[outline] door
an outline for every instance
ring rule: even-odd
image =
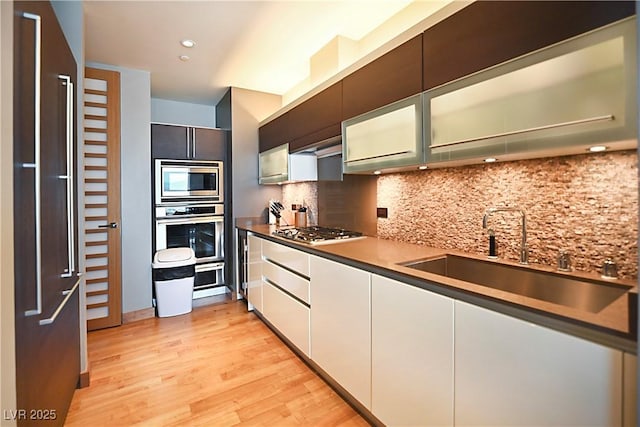
[[[84,216],[86,282],[86,294],[87,324],[88,330],[92,330],[120,325],[122,321],[121,288],[120,184],[120,74],[113,71],[85,68],[84,125],[84,191],[85,197]]]
[[[14,185],[15,317],[17,411],[4,414],[4,420],[15,420],[20,425],[31,425],[45,421],[50,425],[62,425],[80,376],[80,346],[77,259],[76,201],[74,188],[75,164],[75,100],[76,64],[49,2],[14,2]]]

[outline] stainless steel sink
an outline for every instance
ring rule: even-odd
[[[455,255],[447,255],[441,258],[408,262],[401,265],[418,270],[432,273],[516,294],[595,313],[601,310],[630,290],[631,286],[571,278],[561,274],[536,270],[524,267],[519,267]]]

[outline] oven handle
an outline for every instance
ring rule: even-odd
[[[159,219],[155,221],[159,225],[173,225],[190,224],[194,224],[214,222],[224,222],[224,216],[213,216],[209,217],[184,218],[176,219]]]
[[[196,265],[195,267],[195,271],[198,272],[202,272],[213,271],[222,270],[224,267],[224,262],[218,262],[220,263],[208,264]]]

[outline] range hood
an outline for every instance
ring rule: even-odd
[[[341,136],[337,136],[319,142],[307,147],[303,150],[295,153],[312,154],[316,156],[317,162],[317,181],[342,181],[342,140]]]

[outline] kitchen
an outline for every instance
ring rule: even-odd
[[[568,250],[575,271],[597,273],[606,257],[610,256],[616,260],[620,281],[637,279],[637,163],[635,151],[628,149],[603,153],[533,159],[489,164],[436,167],[426,172],[404,170],[396,173],[382,173],[378,178],[368,175],[346,175],[342,184],[327,182],[286,184],[272,187],[257,187],[257,165],[258,147],[253,148],[256,170],[250,171],[256,179],[245,187],[234,188],[233,192],[248,197],[233,197],[234,212],[248,212],[233,217],[259,217],[270,199],[280,200],[285,207],[301,203],[309,208],[308,223],[354,228],[352,224],[368,224],[375,232],[364,232],[392,241],[402,241],[483,256],[488,249],[489,239],[482,225],[482,218],[488,207],[506,205],[523,207],[528,221],[529,263],[555,267],[559,250]],[[132,189],[123,187],[122,231],[123,247],[133,244],[142,255],[125,262],[136,263],[136,277],[123,276],[124,312],[148,313],[149,299],[146,293],[150,282],[149,251],[144,242],[151,241],[150,204]],[[123,101],[123,129],[134,129],[124,122],[130,120],[167,122],[169,119],[153,118],[153,109],[168,105],[139,96],[149,81],[149,74],[124,70],[122,74],[123,91],[133,99]],[[489,221],[495,230],[499,256],[517,263],[521,231],[516,217],[494,214]],[[136,168],[136,154],[146,159],[145,147],[132,147],[129,159],[123,158],[123,181],[140,182],[151,191],[151,174]],[[228,107],[238,118],[236,107],[253,99],[255,94],[234,88],[230,90],[231,107],[221,101],[216,111],[221,114]],[[352,106],[352,117],[375,110],[365,95],[373,91],[363,87],[358,101],[365,105]],[[373,202],[362,199],[355,214],[343,199],[354,200],[347,185],[359,189],[355,192],[360,198],[365,193],[374,195]],[[242,166],[240,154],[244,147],[234,145],[233,172],[238,174]],[[149,140],[149,129],[138,126],[134,137]],[[330,81],[324,90],[314,91],[315,95],[330,95],[335,81]],[[290,115],[303,113],[309,104],[301,102],[302,108],[286,108]],[[258,124],[263,127],[283,116],[277,113]],[[419,89],[408,88],[407,97],[424,90],[421,74]],[[344,91],[349,83],[349,74],[340,75]],[[328,207],[336,208],[340,216],[332,221]],[[143,284],[145,294],[135,291],[133,282]],[[514,57],[522,54],[512,47],[503,47]],[[383,105],[391,104],[396,99],[383,99],[389,94],[381,93]],[[355,90],[362,79],[352,78],[350,83]],[[340,245],[328,245],[326,251],[339,251]],[[421,258],[417,249],[412,258],[404,258],[402,262]],[[460,78],[477,70],[459,70]],[[444,76],[440,82],[431,82],[433,88],[451,78]],[[269,233],[253,230],[270,242]],[[234,144],[238,135],[232,122]],[[405,41],[411,49],[411,36],[406,36]],[[305,148],[304,134],[298,148]],[[474,64],[482,69],[493,64]],[[216,122],[223,123],[223,117],[216,116]],[[261,146],[259,152],[267,152],[267,146]],[[375,75],[375,69],[362,67]],[[437,76],[438,67],[429,75]],[[493,59],[500,63],[509,58]],[[422,73],[421,53],[418,62]],[[234,183],[243,181],[234,176]],[[170,123],[183,122],[174,118]],[[453,5],[464,11],[463,5]],[[595,229],[599,237],[592,238]],[[6,324],[3,309],[3,329]]]

